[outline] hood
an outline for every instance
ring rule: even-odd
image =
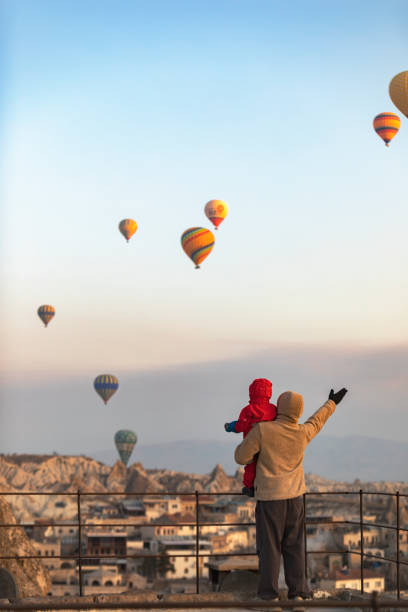
[[[250,403],[254,402],[256,403],[264,401],[269,401],[272,395],[272,383],[268,379],[260,378],[253,381],[249,387],[249,391]]]
[[[292,391],[286,391],[279,396],[277,403],[277,417],[285,416],[289,420],[293,422],[297,422],[303,412],[304,401],[302,395]]]

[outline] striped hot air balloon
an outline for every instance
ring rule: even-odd
[[[108,401],[116,391],[119,385],[118,380],[115,376],[108,374],[103,374],[96,377],[94,381],[94,386],[95,390],[98,394],[103,400],[106,405]]]
[[[184,251],[192,260],[196,264],[196,268],[200,267],[200,263],[207,257],[213,248],[215,239],[213,233],[208,229],[200,227],[193,227],[186,230],[181,237],[181,244]]]
[[[129,240],[137,230],[137,223],[132,219],[123,219],[119,224],[119,230],[126,239],[127,243]]]
[[[408,118],[408,70],[400,73],[393,77],[390,83],[389,88],[389,94],[392,101],[397,108]]]
[[[135,445],[137,441],[137,436],[133,431],[129,430],[120,430],[116,432],[114,437],[114,441],[121,460],[126,467],[133,451]]]
[[[204,211],[209,220],[212,222],[216,230],[218,227],[226,217],[228,213],[228,206],[223,200],[210,200],[205,206]]]
[[[37,309],[37,314],[44,324],[45,328],[54,316],[55,314],[55,310],[53,306],[49,305],[42,305]]]
[[[373,126],[376,132],[383,140],[388,147],[389,143],[392,139],[397,133],[400,127],[400,118],[396,114],[389,112],[379,113],[374,119],[373,122]]]

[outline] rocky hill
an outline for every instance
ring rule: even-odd
[[[15,582],[17,589],[17,595],[21,597],[38,596],[46,595],[50,588],[51,584],[49,575],[47,570],[42,564],[40,560],[32,558],[25,559],[4,559],[0,562],[2,567],[10,572]],[[24,556],[33,556],[37,554],[35,549],[23,529],[10,528],[12,529],[0,529],[0,556],[11,556],[15,555]],[[0,524],[7,524],[12,525],[17,523],[16,518],[10,506],[5,499],[0,498]]]
[[[76,513],[76,501],[74,497],[64,496],[49,497],[45,495],[37,496],[32,495],[18,496],[12,494],[18,492],[49,493],[76,493],[79,488],[82,492],[113,493],[124,492],[128,493],[165,492],[239,492],[242,485],[242,470],[240,469],[232,476],[227,475],[222,466],[218,464],[209,474],[193,474],[165,469],[145,469],[141,463],[135,463],[127,468],[118,460],[112,467],[85,456],[39,455],[0,455],[0,491],[7,494],[13,502],[13,508],[21,521],[35,517],[51,516],[55,518],[65,518]],[[361,488],[366,491],[392,493],[398,490],[402,493],[408,493],[408,483],[394,482],[339,482],[308,474],[306,477],[308,489],[312,491],[355,491]]]
[[[210,474],[190,474],[164,469],[145,469],[141,463],[134,463],[127,469],[122,462],[118,461],[112,467],[85,456],[37,455],[16,455],[0,455],[0,487],[2,491],[13,492],[19,491],[75,492],[80,488],[84,492],[115,492],[124,491],[129,493],[171,491],[177,492],[198,490],[208,492],[239,491],[241,486],[241,473],[239,469],[234,476],[227,476],[221,465],[216,465]]]

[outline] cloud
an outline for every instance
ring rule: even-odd
[[[81,377],[4,381],[2,392],[2,407],[0,412],[1,442],[5,452],[20,451],[77,453],[109,448],[115,431],[124,427],[136,430],[141,444],[159,443],[183,439],[204,439],[226,440],[223,423],[236,417],[247,401],[249,383],[256,377],[269,377],[273,383],[273,400],[284,390],[291,389],[303,394],[305,401],[305,418],[316,410],[326,399],[330,389],[345,386],[350,390],[321,435],[335,436],[363,435],[405,441],[408,425],[408,412],[406,408],[406,370],[408,346],[371,349],[328,348],[321,346],[303,346],[277,347],[244,357],[119,375],[120,388],[106,407],[93,390],[93,377]]]

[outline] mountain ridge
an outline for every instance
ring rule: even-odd
[[[304,464],[305,472],[310,472],[331,479],[346,481],[358,478],[362,480],[408,481],[408,443],[365,436],[350,436],[343,438],[323,435],[315,438],[306,450]],[[187,464],[191,470],[197,473],[205,473],[211,470],[215,461],[221,464],[228,473],[233,473],[237,468],[234,458],[234,450],[241,440],[241,436],[230,434],[224,441],[216,440],[180,440],[172,442],[135,446],[133,457],[139,461],[148,469],[156,469],[163,465],[175,470],[184,470]],[[108,464],[113,464],[117,457],[116,450],[112,448],[91,453],[93,457]],[[378,459],[382,457],[387,457],[386,463]]]

